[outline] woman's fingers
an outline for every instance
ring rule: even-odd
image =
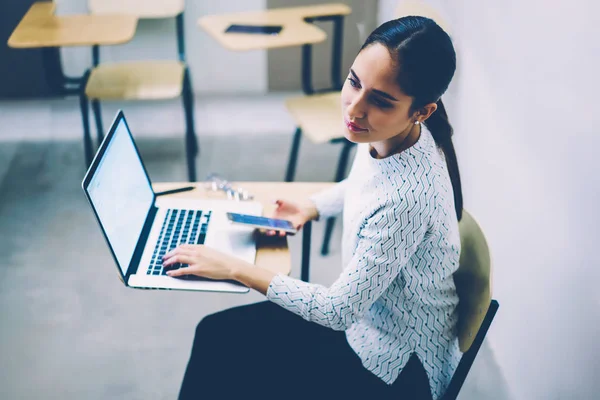
[[[165,260],[174,256],[174,255],[183,254],[190,255],[194,254],[195,253],[193,252],[198,250],[194,247],[198,247],[195,245],[183,244],[185,245],[181,245],[165,254],[162,259]]]
[[[188,266],[187,268],[181,268],[167,271],[167,275],[173,277],[174,277],[192,274],[191,273]]]
[[[286,236],[287,232],[283,231],[273,230],[267,230],[264,232],[266,236],[275,236],[277,235],[282,236]]]
[[[195,261],[193,257],[189,255],[183,254],[177,254],[173,256],[163,260],[163,266],[167,267],[177,263],[184,264],[193,264]]]

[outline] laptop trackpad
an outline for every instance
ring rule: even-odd
[[[256,249],[256,243],[254,229],[247,227],[230,225],[224,221],[223,225],[219,224],[209,224],[207,239],[205,245],[239,258],[254,264],[254,260]]]

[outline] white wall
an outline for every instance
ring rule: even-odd
[[[186,53],[195,91],[202,93],[264,93],[267,89],[267,51],[233,52],[225,49],[198,27],[197,20],[205,15],[257,10],[266,8],[266,0],[191,1],[186,2],[185,23]],[[101,61],[112,61],[146,59],[177,59],[176,35],[174,19],[169,20],[144,20],[139,23],[135,38],[130,43],[119,46],[102,46]],[[64,71],[69,74],[79,75],[91,65],[91,50],[88,48],[62,49]],[[87,2],[83,0],[58,0],[58,14],[65,14],[87,12]]]
[[[600,258],[598,254],[600,217],[600,181],[596,155],[600,142],[598,127],[600,121],[597,72],[600,68],[599,23],[600,5],[591,1],[531,1],[508,0],[502,2],[454,0],[451,5],[433,1],[452,22],[459,65],[449,106],[464,183],[465,206],[474,212],[487,232],[494,256],[494,294],[501,306],[488,337],[514,399],[599,399],[600,345],[598,339],[600,331]],[[379,16],[389,15],[397,1],[382,0]]]

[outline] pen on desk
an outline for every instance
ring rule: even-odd
[[[160,192],[156,192],[155,195],[158,196],[173,194],[181,192],[190,191],[195,189],[195,186],[188,186],[186,187],[185,187],[169,190],[164,191]]]

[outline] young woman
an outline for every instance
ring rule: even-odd
[[[301,281],[265,270],[202,246],[183,245],[165,256],[164,264],[185,263],[190,267],[171,271],[170,276],[192,274],[215,279],[234,279],[264,294],[270,301],[231,309],[207,317],[198,324],[192,351],[179,398],[227,399],[251,394],[252,398],[411,399],[438,399],[444,394],[460,357],[456,332],[458,300],[452,276],[458,266],[460,247],[458,224],[462,208],[461,186],[451,129],[441,99],[455,72],[455,53],[450,38],[434,21],[421,17],[405,17],[382,24],[368,38],[355,59],[342,91],[342,113],[346,139],[359,144],[352,170],[346,180],[304,202],[279,201],[275,217],[291,220],[300,228],[307,221],[343,213],[343,272],[329,288]]]

